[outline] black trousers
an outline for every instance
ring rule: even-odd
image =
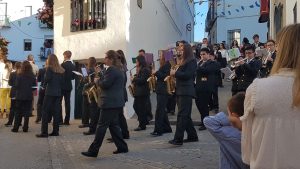
[[[134,100],[133,107],[135,111],[136,115],[137,113],[139,123],[139,127],[144,128],[145,128],[148,123],[147,114],[149,110],[147,110],[147,105],[146,107],[148,99],[149,96],[138,96],[140,97],[135,97]]]
[[[122,136],[121,129],[119,126],[118,117],[121,112],[122,112],[123,108],[121,106],[120,108],[116,108],[102,109],[101,110],[100,116],[97,129],[96,132],[95,138],[93,142],[90,146],[88,151],[94,153],[98,154],[99,150],[101,146],[106,133],[107,128],[109,128],[112,138],[118,150],[123,151],[128,150],[128,147]]]
[[[212,92],[198,92],[196,98],[195,102],[199,112],[200,112],[201,117],[201,121],[203,124],[203,119],[207,116],[209,115],[209,101],[212,94],[210,93]]]
[[[16,100],[15,99],[11,99],[11,104],[10,111],[7,124],[12,124],[14,120],[16,112]]]
[[[176,103],[176,95],[174,94],[168,97],[167,105],[166,110],[167,108],[167,113],[175,113]]]
[[[83,99],[82,100],[82,124],[87,125],[89,125],[90,124],[91,114],[89,106],[89,104],[88,100],[87,95],[82,95]]]
[[[22,117],[24,117],[23,131],[24,130],[28,130],[29,121],[29,117],[32,110],[32,100],[16,100],[16,111],[14,125],[13,129],[16,130],[18,130],[22,120]]]
[[[166,108],[168,100],[169,95],[165,95],[157,94],[157,105],[155,117],[155,123],[154,132],[157,132],[161,134],[163,133],[170,132],[172,131],[166,110]]]
[[[40,89],[39,92],[37,104],[37,120],[41,120],[42,114],[42,110],[43,102],[45,95],[45,91],[44,89]]]
[[[192,96],[177,96],[177,100],[178,112],[177,119],[176,130],[175,134],[174,139],[175,140],[179,142],[183,142],[184,134],[185,130],[187,133],[187,138],[189,139],[193,139],[198,138],[197,133],[194,127],[193,122],[191,118],[192,102]]]
[[[42,116],[42,121],[41,132],[44,134],[48,134],[48,124],[49,116],[53,115],[53,133],[59,133],[59,127],[60,105],[61,97],[57,96],[47,96],[47,94],[44,98]]]
[[[219,87],[215,86],[211,94],[210,100],[209,103],[209,108],[212,109],[219,109],[219,105],[218,92],[218,88]]]
[[[60,104],[61,104],[60,107],[60,122],[63,122],[62,109],[62,100],[64,97],[65,103],[65,114],[66,112],[64,120],[65,123],[69,123],[70,119],[70,101],[71,91],[66,90],[62,90],[62,94],[63,96],[61,97]]]
[[[89,131],[91,132],[95,132],[97,128],[98,120],[99,122],[100,111],[98,107],[96,102],[93,99],[92,101],[88,106],[90,107],[88,107],[89,109],[89,113],[91,118],[89,126]]]
[[[129,132],[128,128],[127,121],[124,115],[124,109],[121,110],[123,111],[119,114],[118,119],[119,119],[119,123],[122,133],[123,138],[129,138]]]
[[[150,96],[149,96],[147,97],[146,98],[146,103],[145,108],[147,112],[147,120],[150,121],[153,119],[152,109],[151,104]]]

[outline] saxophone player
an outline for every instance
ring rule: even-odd
[[[157,100],[157,104],[155,118],[155,122],[154,131],[150,134],[154,136],[160,136],[164,133],[168,133],[172,132],[167,113],[166,111],[167,103],[169,95],[167,91],[167,85],[164,80],[170,73],[171,65],[168,61],[167,62],[165,57],[164,52],[161,52],[159,61],[160,65],[160,66],[159,70],[155,72],[154,70],[153,74],[157,77],[157,82],[155,91],[156,91]]]
[[[176,131],[174,137],[174,139],[169,141],[170,144],[175,145],[181,145],[185,142],[191,142],[198,141],[198,137],[191,118],[192,104],[192,100],[195,95],[195,89],[194,84],[195,74],[197,67],[197,63],[195,58],[193,54],[192,47],[187,43],[181,42],[179,45],[179,49],[182,53],[180,65],[177,70],[172,69],[170,72],[170,76],[175,76],[176,80],[176,93],[178,109],[177,122],[176,127]],[[183,140],[185,130],[187,133],[187,139]]]
[[[131,76],[131,80],[134,86],[134,100],[133,107],[138,117],[139,125],[138,127],[133,130],[136,131],[146,130],[146,126],[149,122],[147,118],[147,114],[148,116],[150,109],[151,111],[151,102],[149,105],[150,99],[150,91],[149,86],[147,80],[150,77],[151,73],[149,67],[148,67],[144,56],[139,55],[136,59],[136,76]]]
[[[126,143],[123,138],[118,119],[119,114],[123,112],[123,106],[125,105],[124,94],[124,88],[125,76],[123,70],[123,66],[120,61],[119,56],[116,51],[110,50],[106,53],[104,62],[107,66],[102,78],[96,82],[101,87],[101,91],[100,98],[102,98],[98,100],[98,104],[101,110],[100,116],[97,127],[95,138],[89,148],[87,152],[82,152],[81,154],[88,157],[97,157],[99,150],[101,146],[106,133],[107,128],[109,128],[111,134],[114,142],[117,148],[117,150],[113,152],[113,154],[124,153],[128,153],[128,147]]]

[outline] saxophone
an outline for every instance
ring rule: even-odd
[[[97,74],[95,78],[99,78],[99,76],[101,80],[102,73],[98,74],[94,72],[95,73],[90,74],[88,78],[89,78],[89,81],[86,88],[84,92],[88,99],[89,104],[90,102],[91,104],[93,99],[96,103],[98,102],[98,98],[101,94],[101,89],[99,85],[98,87],[94,81],[93,83],[91,79],[91,75]]]
[[[170,76],[167,76],[164,80],[166,83],[167,89],[167,93],[171,95],[175,93],[176,85],[176,80],[174,76],[168,75]],[[176,65],[174,61],[175,60],[170,60],[169,62],[171,65],[171,69],[176,70],[178,69],[180,65]]]
[[[149,87],[150,91],[156,92],[155,91],[156,85],[157,79],[156,81],[156,77],[153,73],[147,80]]]
[[[128,87],[129,92],[132,97],[136,96],[135,95],[135,91],[134,93],[135,89],[134,87],[135,87],[133,83],[131,81],[131,83]],[[135,66],[131,69],[130,69],[129,73],[130,71],[130,77],[132,77],[132,70],[137,67]]]

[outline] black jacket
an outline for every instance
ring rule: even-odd
[[[36,79],[34,75],[35,74],[29,75],[18,74],[16,77],[15,85],[16,89],[16,100],[33,100],[33,93],[32,93],[35,89],[32,87],[36,86]]]
[[[72,81],[75,77],[74,73],[71,71],[75,71],[75,67],[71,61],[66,61],[61,64],[61,65],[65,70],[64,75],[64,79],[62,89],[64,90],[71,91],[72,89]]]
[[[201,62],[199,63],[197,67],[196,86],[196,92],[212,92],[214,88],[217,84],[217,76],[216,76],[220,69],[220,68],[215,61],[207,60],[205,63]]]
[[[272,54],[271,59],[272,57],[273,61],[267,61],[265,67],[262,67],[260,71],[261,71],[261,77],[268,77],[270,73],[273,66],[273,64],[276,58],[276,51]]]
[[[257,76],[258,74],[258,72],[261,67],[261,63],[260,61],[256,59],[252,59],[249,63],[246,63],[242,65],[237,67],[235,71],[237,80],[237,85],[238,91],[246,91],[246,90],[248,87],[253,81]]]
[[[169,62],[166,62],[166,64],[159,68],[159,69],[155,74],[155,75],[157,78],[157,80],[155,92],[158,94],[164,95],[168,95],[166,81],[165,83],[164,79],[171,74],[170,73],[171,66]]]
[[[9,77],[9,80],[8,83],[10,87],[11,85],[10,98],[15,98],[16,96],[16,85],[15,87],[16,84],[17,72],[12,72]]]
[[[194,59],[180,66],[177,70],[175,74],[176,82],[176,95],[179,96],[190,96],[194,97],[195,95],[195,84],[194,86],[195,73],[197,68],[197,64],[196,59]]]
[[[135,76],[132,82],[134,85],[134,89],[135,97],[143,96],[147,96],[150,95],[150,91],[148,82],[147,81],[151,74],[150,70],[146,67],[145,68],[141,68],[140,72]]]
[[[46,88],[45,95],[46,96],[61,96],[62,94],[62,85],[64,85],[63,76],[64,78],[63,74],[53,72],[50,68],[48,69],[46,69],[44,80]]]
[[[125,105],[124,94],[124,85],[125,79],[124,72],[115,67],[111,66],[104,72],[102,79],[101,77],[97,82],[101,89],[100,99],[98,99],[98,106],[101,108],[119,108],[124,106]]]
[[[38,82],[40,82],[40,86],[41,88],[45,88],[44,75],[45,77],[46,68],[43,68],[39,69],[39,70],[37,78]]]

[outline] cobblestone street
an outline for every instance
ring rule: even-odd
[[[6,121],[0,119],[0,169],[79,169],[95,169],[99,168],[112,169],[118,168],[147,169],[165,169],[172,168],[177,169],[181,168],[198,169],[214,169],[218,168],[219,155],[218,144],[210,134],[206,131],[198,131],[199,142],[185,144],[180,147],[175,147],[167,143],[173,137],[175,133],[165,134],[161,137],[152,137],[149,133],[153,131],[153,125],[148,126],[146,131],[138,132],[133,131],[133,128],[137,126],[136,118],[128,120],[131,138],[127,141],[129,148],[129,153],[118,155],[113,155],[112,152],[116,149],[114,144],[109,143],[105,140],[100,150],[98,158],[88,158],[81,156],[80,152],[87,150],[94,137],[95,136],[84,136],[82,132],[88,130],[78,128],[80,120],[72,121],[70,126],[60,128],[60,132],[61,136],[57,137],[50,137],[45,139],[41,138],[36,138],[34,135],[40,132],[40,124],[34,124],[35,117],[32,117],[28,134],[23,132],[15,133],[10,132],[10,127],[8,128],[3,125]],[[230,83],[226,82],[224,88],[219,89],[220,105],[220,111],[224,110],[227,100],[230,96]],[[201,119],[195,106],[193,106],[193,120]],[[170,116],[170,120],[175,122],[176,116]],[[106,138],[111,137],[108,131]],[[175,131],[175,126],[173,125],[173,131]]]

